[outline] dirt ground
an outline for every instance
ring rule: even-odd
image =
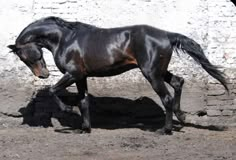
[[[91,134],[79,134],[72,130],[63,133],[55,131],[54,127],[47,127],[49,128],[22,126],[18,120],[5,117],[0,117],[6,122],[1,126],[0,133],[0,160],[13,160],[17,159],[26,160],[76,160],[80,159],[87,160],[102,160],[106,159],[117,160],[127,160],[125,159],[139,160],[143,159],[148,160],[154,160],[158,159],[167,160],[187,159],[196,160],[236,160],[236,129],[232,129],[225,131],[213,131],[188,127],[183,128],[180,132],[175,132],[170,136],[163,136],[159,135],[154,132],[146,131],[136,128],[108,129],[93,129]]]
[[[1,107],[0,120],[0,160],[7,160],[76,160],[80,159],[85,160],[102,160],[106,159],[115,160],[154,160],[158,159],[165,160],[204,160],[236,160],[236,128],[231,128],[221,131],[214,130],[214,128],[202,127],[191,125],[187,126],[177,131],[179,124],[175,122],[176,129],[172,135],[158,135],[155,131],[163,126],[163,121],[164,113],[161,108],[157,109],[158,105],[150,99],[151,95],[146,97],[133,99],[135,92],[127,92],[127,99],[119,97],[120,91],[117,98],[107,97],[93,97],[92,103],[97,107],[91,108],[92,124],[93,129],[91,134],[79,134],[80,117],[77,115],[60,112],[45,95],[39,92],[35,96],[33,100],[26,96],[33,92],[32,88],[28,86],[28,88],[23,86],[13,87],[6,87],[8,88],[0,87],[0,103]],[[144,110],[144,106],[150,106]],[[49,107],[46,110],[43,106]],[[101,109],[100,105],[105,106]]]

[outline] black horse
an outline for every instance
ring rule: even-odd
[[[150,83],[154,90],[159,95],[166,110],[166,118],[165,125],[163,129],[163,133],[170,134],[172,130],[173,111],[180,122],[185,122],[185,114],[180,108],[181,93],[184,79],[173,74],[167,71],[168,65],[172,55],[173,50],[182,51],[188,54],[204,68],[210,75],[216,79],[228,90],[225,78],[221,72],[213,65],[209,62],[199,44],[193,40],[181,34],[169,32],[145,25],[139,25],[117,28],[108,29],[100,28],[90,25],[78,22],[68,22],[56,17],[47,17],[32,23],[25,28],[16,39],[16,44],[8,46],[31,70],[38,78],[47,78],[49,74],[43,57],[42,48],[45,48],[52,52],[56,65],[64,75],[54,86],[49,89],[58,105],[64,111],[72,108],[64,104],[57,95],[57,92],[69,86],[75,82],[78,89],[78,105],[80,108],[83,122],[82,125],[83,132],[91,132],[91,127],[89,113],[89,103],[86,78],[94,76],[97,77],[111,76],[116,75],[137,67],[140,69],[144,76]],[[165,81],[174,88],[174,96],[173,98],[164,83]]]

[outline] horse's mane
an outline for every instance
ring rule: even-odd
[[[93,30],[97,29],[97,27],[92,25],[87,24],[79,22],[70,22],[62,19],[58,17],[51,16],[49,17],[43,18],[35,21],[31,23],[26,27],[23,29],[19,36],[18,36],[16,41],[18,41],[23,38],[25,38],[25,34],[29,32],[28,31],[35,27],[38,27],[40,25],[47,25],[54,24],[59,26],[60,27],[67,29],[73,30],[86,29]]]
[[[52,17],[49,17],[42,19],[44,22],[49,22],[51,21],[55,23],[61,27],[73,30],[73,29],[77,29],[82,27],[92,29],[96,28],[95,26],[79,22],[70,22],[62,19],[58,17],[50,16]]]

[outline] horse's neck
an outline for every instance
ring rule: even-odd
[[[75,32],[80,33],[87,33],[88,31],[96,29],[96,27],[85,24],[79,23],[77,23],[73,25],[78,25],[73,27],[75,27],[74,30],[66,29],[67,28],[63,28],[57,27],[59,28],[53,28],[49,30],[45,30],[44,32],[41,32],[43,38],[41,39],[43,44],[43,47],[48,49],[48,50],[52,52],[54,58],[58,51],[61,46],[59,45],[66,45],[69,43],[61,43],[66,39],[70,39]]]
[[[70,26],[61,26],[54,23],[45,25],[43,25],[37,29],[35,30],[36,34],[40,34],[40,36],[35,36],[38,37],[44,37],[37,39],[43,43],[43,47],[47,48],[50,51],[55,55],[58,50],[63,39],[69,39],[71,38],[73,33],[76,31],[77,33],[82,32],[82,33],[96,29],[96,27],[91,25],[86,24],[79,22],[73,22],[75,23],[70,23]]]
[[[55,53],[58,48],[62,38],[62,31],[58,29],[52,29],[51,31],[47,31],[44,33],[42,33],[42,37],[41,37],[37,40],[35,41],[40,41],[38,42],[42,43],[42,46],[52,52],[52,54],[56,54]]]

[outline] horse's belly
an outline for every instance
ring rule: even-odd
[[[112,76],[117,75],[132,69],[138,67],[136,61],[127,61],[125,62],[124,60],[124,62],[111,65],[112,66],[107,66],[100,69],[94,70],[89,73],[88,72],[88,76],[95,77],[99,77]]]

